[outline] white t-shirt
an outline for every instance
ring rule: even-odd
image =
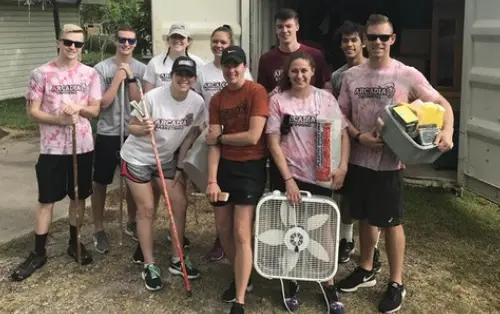
[[[154,132],[158,151],[161,162],[164,163],[171,161],[175,153],[178,149],[187,135],[193,127],[205,122],[204,102],[201,96],[194,91],[190,90],[186,98],[180,102],[175,100],[171,95],[170,88],[170,83],[161,87],[152,90],[146,94],[144,100],[150,116],[154,122],[155,126]],[[131,133],[123,145],[120,156],[124,161],[133,165],[142,166],[156,165],[156,161],[151,142],[150,136],[136,136]]]
[[[155,87],[161,86],[171,82],[171,78],[170,74],[171,72],[174,59],[172,59],[170,55],[165,59],[166,53],[163,53],[152,58],[147,65],[146,71],[144,75],[143,80],[150,83]],[[188,53],[189,57],[195,61],[197,67],[197,71],[199,74],[200,69],[205,63],[202,59],[195,55]]]
[[[214,62],[210,62],[201,67],[198,73],[198,78],[196,83],[194,87],[195,91],[201,94],[204,99],[207,113],[211,98],[224,87],[227,85],[227,84],[223,76],[222,70],[215,66]],[[247,69],[245,73],[245,77],[247,80],[254,81],[250,72],[247,67]]]

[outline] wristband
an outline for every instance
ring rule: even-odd
[[[136,83],[137,81],[138,80],[134,77],[130,78],[127,78],[126,81],[128,83]]]
[[[354,138],[354,140],[358,143],[360,143],[360,137],[362,133],[360,132],[358,132]]]
[[[209,185],[213,184],[217,184],[217,181],[208,181],[207,185],[208,184]]]
[[[184,171],[183,168],[182,168],[178,166],[176,166],[176,170],[178,171],[182,171],[180,172]]]
[[[289,181],[293,179],[293,177],[291,177],[289,178],[284,180],[284,182],[285,182]]]

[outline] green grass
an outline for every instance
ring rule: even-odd
[[[135,242],[125,236],[123,246],[118,246],[119,227],[117,223],[118,194],[116,190],[109,193],[106,209],[106,228],[112,247],[111,252],[104,256],[94,252],[94,264],[80,268],[65,255],[68,232],[66,224],[54,224],[49,247],[49,263],[23,283],[12,283],[6,280],[0,280],[0,306],[6,313],[21,312],[51,313],[55,312],[104,313],[228,313],[230,307],[220,302],[220,295],[231,279],[231,267],[224,263],[208,263],[202,259],[211,247],[215,236],[213,211],[204,198],[189,197],[187,235],[193,246],[186,252],[202,272],[202,280],[192,281],[193,298],[186,299],[182,279],[168,275],[167,268],[172,249],[166,243],[167,223],[163,217],[156,222],[155,235],[155,257],[166,281],[165,289],[155,293],[147,292],[139,276],[141,267],[132,264],[129,259],[136,246]],[[405,194],[407,252],[405,256],[405,271],[404,278],[408,292],[400,313],[499,313],[500,275],[498,264],[500,257],[500,207],[470,193],[464,193],[464,198],[458,198],[446,191],[438,189],[406,187]],[[376,306],[387,284],[389,267],[384,249],[383,235],[379,243],[382,253],[382,270],[377,279],[377,285],[373,288],[360,290],[356,293],[341,295],[347,313],[377,313]],[[247,296],[246,308],[248,313],[286,313],[281,305],[279,281],[263,279],[254,272],[253,281],[255,290]],[[6,276],[32,246],[32,236],[16,240],[0,248],[0,271]],[[301,305],[300,314],[314,314],[327,312],[316,284],[304,283],[301,287]],[[92,249],[92,236],[91,213],[87,210],[86,224],[82,229],[82,238],[88,249]],[[340,266],[336,278],[341,279],[353,269],[358,259],[358,247],[352,261]],[[162,217],[165,211],[161,210],[157,213]]]
[[[20,130],[35,130],[37,127],[37,123],[27,117],[25,99],[23,98],[14,98],[0,101],[0,127],[3,127]]]

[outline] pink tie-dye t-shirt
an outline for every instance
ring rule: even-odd
[[[266,130],[266,134],[279,134],[282,121],[285,114],[290,115],[291,128],[290,132],[286,135],[281,136],[281,147],[286,159],[289,168],[294,178],[307,183],[315,183],[316,147],[316,119],[318,116],[341,120],[341,126],[343,130],[347,125],[345,120],[336,100],[332,94],[324,90],[313,87],[313,91],[310,96],[305,99],[300,99],[292,96],[289,91],[274,94],[270,99],[270,113],[267,121]]]
[[[41,102],[41,111],[54,115],[63,115],[62,108],[67,104],[88,105],[90,101],[99,101],[102,95],[99,76],[97,72],[92,68],[80,63],[70,69],[65,69],[59,68],[55,62],[49,62],[33,70],[30,75],[28,88],[26,98],[33,102]],[[72,125],[51,125],[40,123],[40,146],[41,154],[58,155],[72,155]],[[79,122],[76,125],[76,149],[78,154],[89,152],[94,149],[93,139],[90,121],[86,118],[80,116]]]
[[[358,66],[353,67],[346,71],[338,101],[344,114],[360,132],[371,132],[375,130],[377,118],[385,115],[385,106],[402,102],[411,102],[417,99],[434,102],[439,94],[430,84],[421,72],[412,67],[407,66],[393,58],[388,66],[378,69],[371,68],[368,62]],[[393,152],[386,145],[381,149],[373,149],[356,142],[352,141],[350,157],[350,163],[378,171],[387,171],[401,169],[403,165]]]

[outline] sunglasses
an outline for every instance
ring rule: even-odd
[[[290,133],[292,125],[291,122],[291,116],[288,114],[284,114],[282,122],[280,126],[280,131],[281,135],[286,135]]]
[[[85,45],[84,44],[83,42],[74,41],[67,39],[62,39],[64,46],[71,47],[73,44],[75,47],[76,48],[81,48]]]
[[[129,45],[134,45],[137,41],[137,39],[133,38],[131,38],[119,37],[118,40],[119,43],[123,45],[124,44],[128,41]]]
[[[367,40],[372,41],[376,41],[378,37],[382,42],[387,42],[391,38],[393,34],[366,34]]]

